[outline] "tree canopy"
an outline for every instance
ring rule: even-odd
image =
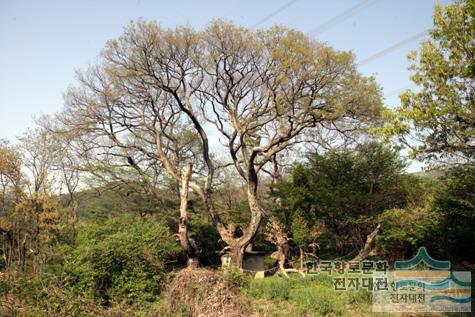
[[[317,153],[308,154],[308,162],[296,165],[292,171],[292,179],[279,186],[275,194],[285,201],[284,206],[277,211],[288,227],[294,229],[294,225],[304,221],[308,227],[324,226],[332,243],[321,247],[325,253],[331,245],[336,246],[336,253],[341,256],[362,248],[369,233],[373,231],[379,221],[379,215],[387,209],[394,208],[400,208],[419,200],[410,193],[418,187],[417,182],[413,177],[403,174],[406,163],[399,156],[397,151],[375,142],[369,142],[358,146],[354,149],[334,150],[323,154]],[[296,230],[300,230],[301,225],[297,225]]]
[[[206,211],[224,241],[235,250],[238,264],[244,249],[255,236],[265,212],[258,198],[259,173],[279,152],[309,140],[304,131],[315,129],[344,132],[364,129],[372,118],[378,117],[382,106],[380,89],[372,78],[358,74],[352,53],[340,52],[297,31],[281,27],[254,31],[221,21],[214,22],[201,32],[188,27],[165,29],[153,22],[138,21],[126,27],[122,36],[108,42],[97,65],[78,73],[78,83],[67,91],[65,110],[57,116],[62,125],[58,129],[72,138],[82,157],[96,165],[122,167],[128,166],[137,172],[143,184],[152,184],[155,189],[159,184],[149,180],[164,179],[163,174],[179,182],[185,167],[190,163],[194,166],[188,186],[203,200]],[[224,224],[210,197],[220,171],[229,167],[246,183],[250,219],[241,236],[235,237],[234,225]]]
[[[400,96],[401,104],[395,111],[386,113],[386,126],[383,130],[386,135],[396,136],[413,150],[412,153],[417,157],[424,160],[447,159],[461,163],[473,162],[475,154],[475,52],[475,0],[460,0],[455,3],[446,7],[436,6],[434,17],[434,26],[430,33],[430,39],[423,41],[418,52],[414,51],[408,56],[411,64],[409,69],[414,72],[411,79],[418,87],[417,91],[408,90]]]

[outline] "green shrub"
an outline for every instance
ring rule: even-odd
[[[250,276],[244,273],[237,267],[231,265],[223,267],[224,274],[228,280],[232,285],[242,289],[248,288],[251,280]]]
[[[438,224],[427,238],[426,245],[431,255],[450,260],[454,263],[466,262],[464,266],[469,263],[475,263],[475,253],[474,248],[468,247],[475,245],[475,167],[465,166],[461,167],[453,168],[447,172],[440,189],[435,193],[431,208],[438,219]]]
[[[190,227],[191,233],[191,237],[198,243],[198,247],[201,249],[201,253],[199,255],[199,259],[200,265],[208,267],[218,268],[221,264],[221,260],[219,252],[223,249],[225,245],[220,238],[219,234],[217,230],[214,226],[210,224],[199,223],[197,224],[192,224]],[[199,221],[204,221],[200,219]]]
[[[418,208],[412,209],[394,209],[386,210],[379,218],[384,229],[376,241],[376,245],[380,253],[381,257],[391,262],[395,260],[403,259],[412,256],[421,245],[424,245],[424,240],[428,232],[433,231],[435,219],[428,211],[423,208]]]
[[[128,216],[122,216],[91,225],[85,228],[79,233],[77,246],[65,259],[65,270],[67,284],[86,298],[91,298],[103,305],[109,305],[112,297],[116,301],[122,301],[132,303],[155,300],[160,293],[162,282],[166,273],[172,269],[172,265],[180,252],[180,247],[171,236],[167,228],[163,223],[152,218],[140,218]]]
[[[58,277],[50,274],[40,274],[20,272],[9,270],[5,274],[0,281],[0,315],[5,316],[43,317],[52,316],[67,316],[76,317],[103,316],[104,311],[102,307],[96,305],[93,301],[82,298],[70,289],[64,287]]]

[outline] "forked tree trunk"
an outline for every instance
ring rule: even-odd
[[[243,262],[245,250],[248,245],[252,242],[256,235],[261,223],[264,212],[258,201],[256,192],[257,186],[257,181],[250,180],[248,186],[248,201],[251,214],[251,219],[248,227],[244,229],[244,234],[240,237],[234,239],[229,243],[225,240],[230,247],[231,264],[241,268],[243,267]]]
[[[188,267],[198,267],[199,263],[198,257],[199,253],[199,249],[194,241],[188,237],[188,222],[187,213],[188,201],[189,183],[192,171],[192,166],[193,165],[189,164],[186,170],[182,173],[181,178],[180,203],[180,215],[178,232],[178,236],[180,243],[184,250],[188,258],[188,262],[187,263]]]

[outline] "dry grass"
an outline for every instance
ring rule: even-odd
[[[241,317],[260,316],[252,310],[250,302],[243,297],[232,283],[226,278],[222,272],[203,269],[188,269],[180,270],[171,282],[165,294],[165,298],[162,315],[165,316],[222,317]]]

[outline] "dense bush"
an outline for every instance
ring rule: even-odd
[[[434,215],[424,208],[416,209],[407,208],[409,209],[391,209],[384,212],[379,218],[383,228],[382,232],[376,242],[380,257],[387,260],[391,263],[397,260],[402,260],[413,256],[419,247],[424,245],[430,235],[437,234],[433,231],[437,224],[437,220]]]
[[[180,252],[180,247],[172,237],[168,229],[163,223],[152,218],[140,218],[128,216],[122,216],[88,226],[81,231],[78,237],[77,247],[65,258],[65,268],[67,284],[75,290],[82,293],[87,298],[91,298],[104,305],[108,305],[111,300],[130,302],[155,300],[160,293],[165,274],[171,270]]]
[[[197,242],[199,247],[201,251],[199,255],[199,261],[202,266],[217,268],[221,265],[220,253],[219,252],[223,249],[225,245],[220,239],[219,233],[213,225],[209,224],[199,223],[195,224],[193,223],[190,229],[191,237]]]
[[[0,278],[0,316],[7,316],[37,317],[58,316],[84,317],[93,316],[106,316],[105,311],[103,307],[99,306],[90,299],[79,296],[72,290],[65,287],[57,276],[45,273],[41,274],[18,272],[10,270]]]
[[[309,154],[307,162],[295,166],[292,172],[292,180],[278,187],[276,193],[285,202],[283,210],[276,211],[281,217],[286,226],[296,233],[295,220],[300,218],[307,222],[307,228],[311,228],[318,223],[323,223],[327,234],[328,243],[334,245],[333,254],[325,250],[328,256],[342,256],[362,248],[368,235],[376,226],[378,216],[387,209],[404,207],[421,196],[414,197],[411,193],[417,184],[415,177],[404,174],[405,163],[399,156],[397,151],[375,142],[360,145],[354,149],[346,149],[339,151],[330,151],[323,154],[317,153]]]
[[[475,244],[475,167],[457,167],[448,171],[442,186],[436,193],[431,208],[438,220],[438,225],[434,229],[433,236],[428,243],[433,247],[435,255],[457,262],[467,261],[471,263],[475,262],[475,251],[473,247]]]
[[[429,254],[437,258],[450,260],[457,266],[461,265],[465,268],[475,261],[474,249],[467,246],[475,245],[475,168],[469,167],[457,167],[443,173],[444,177],[437,180],[438,185],[430,196],[425,195],[426,202],[424,206],[416,207],[412,206],[402,209],[389,209],[379,216],[379,220],[383,226],[382,232],[377,241],[377,245],[380,252],[380,256],[390,261],[412,257],[422,245],[427,247]]]

